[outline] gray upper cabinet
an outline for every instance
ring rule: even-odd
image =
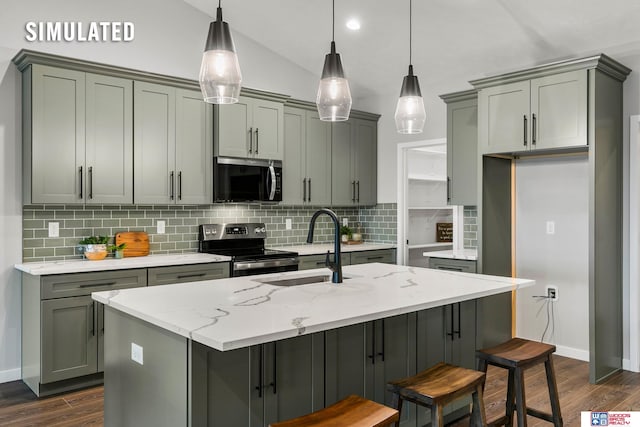
[[[242,96],[238,103],[217,106],[215,110],[216,155],[221,156],[245,158],[257,158],[273,160],[282,160],[284,148],[284,119],[283,104],[280,102]]]
[[[353,118],[345,122],[333,122],[332,135],[332,204],[338,206],[361,205],[374,205],[377,200],[377,121]]]
[[[314,111],[287,107],[284,111],[284,135],[283,202],[291,205],[302,204],[327,205],[331,203],[331,124],[319,120],[318,114]]]
[[[478,93],[478,130],[479,146],[482,154],[515,152],[540,149],[556,149],[587,145],[587,70],[577,70],[483,88]]]
[[[135,142],[134,147],[134,162],[135,202],[153,204],[202,204],[212,202],[212,119],[211,106],[203,102],[200,92],[187,90],[156,84],[136,81],[134,91]]]
[[[132,161],[133,157],[132,132],[132,82],[129,80],[34,64],[24,71],[23,86],[23,101],[24,175],[25,203],[104,203],[125,204],[133,202]]]
[[[476,205],[477,201],[476,190],[477,168],[478,115],[477,100],[477,91],[472,90],[440,96],[447,104],[447,201],[449,205]]]

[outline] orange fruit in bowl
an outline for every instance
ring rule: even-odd
[[[92,252],[85,252],[85,257],[90,260],[101,260],[105,259],[107,255],[107,251],[96,251]]]

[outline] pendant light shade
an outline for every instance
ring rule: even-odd
[[[402,134],[411,134],[422,133],[426,119],[426,113],[417,76],[413,75],[413,67],[411,63],[411,20],[412,16],[411,11],[411,0],[410,1],[410,19],[409,56],[410,62],[408,74],[404,77],[400,95],[395,112],[395,119],[397,131]]]
[[[238,60],[228,23],[222,20],[222,10],[219,3],[216,20],[210,24],[199,76],[200,87],[206,102],[217,104],[228,104],[238,102],[241,86],[242,77]]]
[[[341,61],[340,55],[336,53],[334,37],[332,37],[331,48],[330,53],[326,55],[321,79],[319,85],[316,102],[320,120],[325,121],[344,121],[348,120],[352,104],[352,100],[348,81],[345,77]],[[333,14],[332,33],[335,28],[335,0],[333,3]]]

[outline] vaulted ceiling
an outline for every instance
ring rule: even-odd
[[[618,52],[640,52],[640,1],[634,0],[413,0],[413,63],[425,96],[435,96],[439,94],[469,88],[468,80],[519,69],[557,60],[605,52],[615,58]],[[399,93],[402,78],[407,72],[409,57],[409,0],[335,0],[336,27],[335,36],[337,50],[341,55],[347,76],[353,84],[352,91],[355,98],[383,96]],[[331,40],[331,0],[227,0],[222,2],[224,18],[234,31],[240,32],[302,67],[319,75]],[[218,1],[212,0],[183,0],[214,18]],[[355,32],[346,28],[346,20],[356,17],[361,21],[361,29]]]

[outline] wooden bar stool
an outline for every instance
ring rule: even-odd
[[[387,389],[393,393],[392,405],[401,412],[402,404],[405,400],[431,409],[431,426],[443,427],[443,407],[461,397],[471,395],[473,400],[472,425],[479,426],[486,426],[485,410],[483,400],[483,390],[486,373],[442,363],[436,365],[413,376],[387,383]],[[399,422],[395,425],[399,426]]]
[[[491,348],[476,351],[476,356],[478,360],[478,369],[486,373],[488,365],[494,365],[508,370],[508,384],[505,416],[493,421],[491,425],[498,425],[513,426],[513,410],[517,411],[518,427],[527,427],[526,414],[551,422],[556,427],[563,426],[554,371],[551,354],[555,352],[556,346],[519,338],[514,338],[506,342]],[[524,380],[524,370],[532,366],[544,362],[545,366],[546,378],[549,392],[552,414],[526,407]]]
[[[339,401],[332,405],[318,411],[296,418],[272,424],[269,427],[335,427],[339,426],[362,427],[384,427],[389,426],[393,423],[399,420],[399,411],[355,395],[351,395]]]

